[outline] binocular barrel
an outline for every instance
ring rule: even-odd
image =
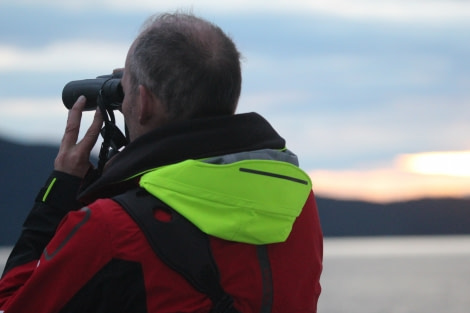
[[[115,110],[120,108],[124,97],[124,95],[121,84],[121,78],[117,78],[111,75],[104,76],[101,76],[94,79],[87,79],[68,82],[63,89],[62,96],[62,100],[67,109],[71,109],[76,100],[82,95],[86,97],[87,100],[84,111],[88,111],[95,110],[98,104],[98,98],[101,96],[106,108]]]

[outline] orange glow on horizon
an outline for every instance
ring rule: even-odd
[[[382,202],[402,201],[423,198],[452,197],[461,198],[470,196],[470,151],[464,151],[456,152],[451,151],[447,152],[431,152],[412,154],[406,154],[397,156],[390,165],[378,168],[373,168],[342,170],[314,170],[309,173],[313,183],[314,192],[319,196],[341,199]]]
[[[441,175],[459,177],[470,177],[470,151],[447,151],[445,152],[429,152],[403,155],[398,158],[398,166],[409,172],[428,175]]]

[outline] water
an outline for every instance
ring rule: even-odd
[[[11,249],[12,248],[6,247],[0,247],[0,276],[2,272],[3,274],[3,268],[4,270],[5,263],[10,253]]]
[[[464,313],[470,310],[470,236],[443,236],[441,237],[410,237],[325,239],[324,271],[322,277],[323,291],[319,301],[318,313],[416,313],[431,312]],[[0,248],[0,271],[3,271],[4,263],[9,253],[10,248]]]
[[[324,271],[322,278],[323,291],[319,301],[318,313],[414,313],[433,312],[462,313],[470,311],[470,236],[454,236],[450,237],[409,237],[358,239],[325,239]]]

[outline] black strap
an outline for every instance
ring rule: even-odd
[[[142,188],[138,188],[112,198],[122,206],[140,227],[154,251],[161,260],[171,268],[179,273],[197,290],[207,295],[213,302],[212,313],[239,313],[233,306],[233,299],[225,292],[220,284],[220,278],[217,266],[213,259],[208,236],[177,212],[158,199],[154,197]],[[171,220],[166,222],[155,219],[153,213],[156,208],[171,212]]]

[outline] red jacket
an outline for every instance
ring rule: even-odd
[[[76,190],[79,182],[74,178],[62,173],[54,173],[55,182],[45,198],[43,192],[25,223],[23,232],[10,257],[0,284],[0,309],[6,313],[49,312],[209,312],[212,306],[210,299],[197,291],[180,275],[160,260],[150,247],[140,228],[116,202],[108,198],[136,185],[138,179],[123,181],[122,179],[161,165],[170,164],[181,159],[198,158],[263,149],[282,149],[285,143],[260,116],[248,114],[207,121],[180,125],[176,128],[160,130],[134,142],[115,158],[103,176],[86,189],[79,198],[88,205],[82,208],[71,196],[70,190]],[[240,312],[315,312],[320,291],[320,276],[322,265],[322,236],[316,204],[312,191],[295,222],[285,242],[257,245],[232,241],[210,236],[211,251],[220,272],[222,287],[233,297],[235,308]],[[165,214],[157,211],[154,218],[165,219]],[[232,130],[232,137],[228,137],[220,130]],[[232,138],[228,148],[226,138]],[[204,142],[212,143],[208,149]],[[191,138],[178,134],[190,134]],[[161,156],[155,163],[155,156]],[[245,125],[241,131],[239,125]]]

